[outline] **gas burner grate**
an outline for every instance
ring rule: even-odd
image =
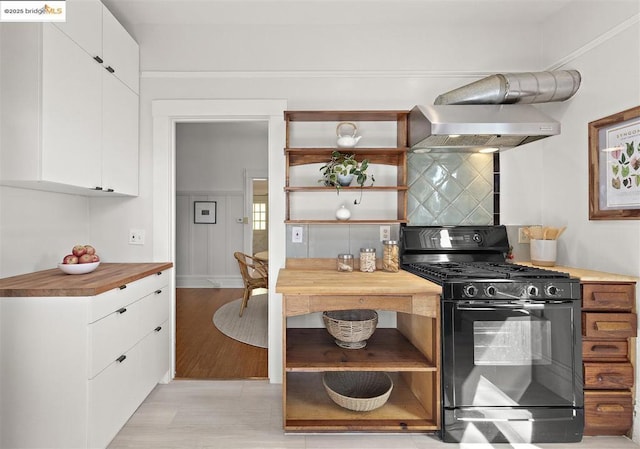
[[[568,278],[570,274],[549,270],[508,263],[480,262],[439,262],[437,263],[411,263],[404,266],[406,270],[418,275],[437,282],[458,279],[547,279]]]

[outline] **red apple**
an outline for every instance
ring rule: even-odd
[[[96,251],[94,247],[90,245],[84,245],[85,250],[87,254],[92,255],[94,255]]]
[[[86,253],[86,249],[84,245],[75,245],[72,250],[73,255],[80,257]]]
[[[78,259],[78,263],[82,264],[85,263],[90,263],[94,262],[93,260],[93,256],[88,254],[82,254]]]
[[[78,257],[72,254],[67,254],[63,259],[63,264],[77,264],[79,260]]]
[[[99,256],[96,254],[91,255],[92,257],[92,262],[99,262],[100,260]]]

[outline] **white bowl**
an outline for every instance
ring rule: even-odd
[[[67,274],[84,274],[89,273],[95,270],[99,266],[100,262],[92,262],[94,263],[74,264],[67,264],[59,263],[58,268],[62,271]]]

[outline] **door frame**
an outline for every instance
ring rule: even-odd
[[[216,100],[188,99],[184,100],[152,100],[153,134],[152,166],[153,174],[153,261],[175,261],[175,218],[176,214],[175,131],[176,124],[182,122],[198,122],[255,120],[268,122],[268,174],[269,190],[274,193],[278,187],[285,185],[285,164],[282,149],[285,145],[285,131],[284,112],[288,107],[285,99],[238,99]],[[275,283],[269,283],[269,306],[268,371],[270,383],[282,383],[282,304],[275,292]],[[284,195],[269,195],[269,208],[271,220],[268,239],[270,252],[269,277],[276,280],[279,269],[284,266],[285,254],[285,204]],[[171,332],[172,338],[170,379],[175,377],[176,310],[175,295],[175,270],[171,270]]]
[[[247,217],[247,222],[244,228],[244,252],[247,254],[253,254],[253,181],[257,179],[268,179],[268,170],[260,170],[246,169],[244,173],[245,180],[244,191],[245,198],[244,199],[245,217]]]

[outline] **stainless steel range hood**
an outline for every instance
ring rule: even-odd
[[[551,136],[560,134],[560,123],[547,116],[531,105],[504,104],[500,105],[417,105],[409,112],[408,133],[409,146],[413,152],[458,151],[470,152],[477,151],[505,150]]]
[[[526,144],[547,137],[560,134],[560,124],[527,103],[535,103],[561,101],[571,98],[577,91],[581,82],[580,72],[573,70],[560,71],[495,74],[441,95],[436,98],[434,106],[416,106],[409,114],[409,144],[413,152],[442,151],[461,151],[468,152],[479,151],[502,150]]]

